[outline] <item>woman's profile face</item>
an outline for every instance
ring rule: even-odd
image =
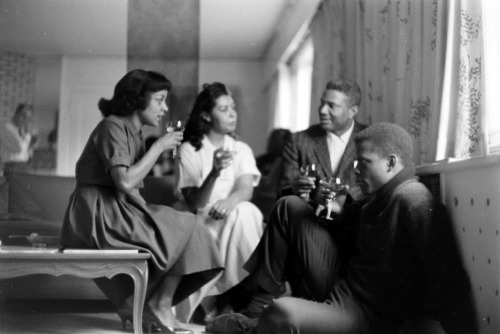
[[[215,105],[211,112],[209,116],[211,126],[211,130],[221,134],[225,134],[234,132],[236,128],[237,117],[237,113],[235,109],[235,105],[233,99],[230,95],[223,95],[215,100]]]
[[[168,90],[162,90],[151,94],[149,101],[145,110],[137,112],[142,125],[158,126],[161,122],[162,118],[168,110],[166,103],[166,99],[168,94]]]

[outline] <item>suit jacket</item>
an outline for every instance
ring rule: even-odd
[[[285,195],[292,194],[291,187],[293,180],[300,175],[300,166],[313,163],[316,165],[319,178],[330,177],[338,177],[343,179],[350,188],[349,192],[355,199],[359,194],[359,188],[356,184],[353,163],[356,157],[356,150],[353,138],[356,133],[367,127],[365,125],[355,122],[354,127],[339,165],[337,173],[334,175],[332,170],[329,151],[327,141],[327,132],[321,128],[320,124],[313,125],[307,129],[293,134],[292,139],[285,144],[283,155],[283,167],[280,182],[280,194]]]

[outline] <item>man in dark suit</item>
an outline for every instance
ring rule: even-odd
[[[281,196],[293,194],[305,198],[310,194],[310,198],[314,202],[318,200],[318,192],[313,191],[316,187],[318,180],[327,177],[334,177],[341,178],[345,184],[349,186],[351,196],[356,197],[360,194],[359,188],[355,184],[355,180],[352,164],[355,158],[355,148],[352,138],[358,132],[362,130],[367,126],[357,123],[354,119],[359,110],[361,101],[361,89],[354,81],[343,79],[328,82],[321,97],[321,103],[318,110],[320,123],[311,126],[305,130],[294,134],[291,140],[286,143],[283,154],[283,168],[280,183]],[[316,179],[301,174],[301,167],[314,163],[317,174]],[[340,206],[345,201],[345,196],[338,196]]]

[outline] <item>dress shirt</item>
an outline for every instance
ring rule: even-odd
[[[353,131],[354,125],[353,121],[348,130],[340,136],[338,136],[328,130],[327,141],[330,157],[331,164],[333,175],[337,174],[340,162],[345,150],[350,137]]]

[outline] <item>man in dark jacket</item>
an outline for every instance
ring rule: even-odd
[[[355,158],[355,149],[353,138],[356,133],[367,127],[356,122],[354,117],[358,114],[361,102],[361,90],[356,82],[346,79],[341,79],[328,82],[321,97],[318,111],[320,123],[313,125],[306,130],[295,133],[285,145],[283,156],[283,169],[280,182],[281,195],[295,195],[304,197],[312,191],[310,198],[314,200],[317,194],[314,190],[318,181],[301,174],[301,167],[314,164],[318,179],[329,177],[341,178],[351,188],[350,193],[355,192],[360,189],[356,187],[352,163]],[[342,196],[338,198],[340,206],[346,196]]]
[[[328,238],[319,228],[317,222],[300,219],[295,208],[298,198],[293,196],[282,198],[275,207],[263,237],[246,267],[254,284],[251,305],[253,314],[245,313],[258,320],[253,321],[240,315],[217,319],[212,328],[252,329],[259,333],[315,333],[398,333],[405,320],[417,314],[425,314],[439,321],[447,333],[477,333],[477,326],[467,274],[463,269],[450,221],[445,209],[417,179],[412,162],[412,139],[404,129],[391,123],[378,123],[357,134],[355,140],[357,156],[355,169],[358,185],[367,197],[360,202],[347,203],[336,227],[332,227]],[[297,272],[304,276],[308,289],[292,292],[295,297],[282,297],[270,302],[268,296],[278,297],[284,290],[285,279]],[[307,234],[314,242],[304,243],[303,234]],[[354,252],[349,240],[356,240]],[[333,259],[337,266],[330,266]]]

